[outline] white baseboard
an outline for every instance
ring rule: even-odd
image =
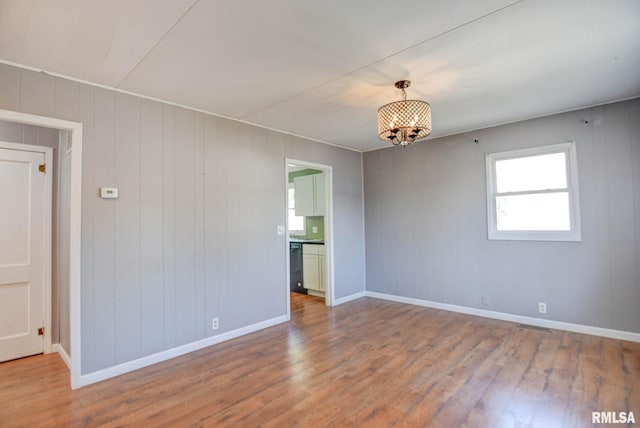
[[[69,370],[71,370],[71,360],[65,349],[58,343],[52,345],[52,352],[57,352],[66,365]]]
[[[360,298],[365,297],[365,291],[360,292],[356,293],[336,299],[334,299],[333,306],[337,306],[346,303]]]
[[[365,295],[369,297],[437,309],[512,322],[554,329],[624,340],[635,342],[640,342],[640,333],[616,330],[584,325],[524,316],[467,307],[399,296],[370,291],[366,291]]]
[[[77,387],[81,387],[114,377],[186,354],[213,345],[238,337],[260,330],[288,321],[287,316],[283,315],[278,317],[247,326],[228,332],[213,336],[157,353],[134,360],[86,374],[81,375]]]

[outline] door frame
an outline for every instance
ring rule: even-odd
[[[51,173],[45,173],[45,178],[44,229],[44,263],[43,320],[45,331],[43,342],[43,352],[47,354],[52,352],[52,200],[53,190]],[[44,156],[44,163],[47,165],[53,165],[53,149],[48,147],[25,144],[0,141],[0,149],[4,149],[37,153],[42,153]]]
[[[284,208],[285,218],[285,230],[286,280],[285,284],[287,308],[287,319],[290,320],[291,316],[290,287],[290,265],[289,248],[290,242],[288,218],[288,172],[289,164],[293,164],[323,171],[325,183],[325,204],[326,212],[324,218],[324,229],[325,235],[324,239],[326,255],[327,271],[327,287],[325,291],[325,305],[334,307],[335,297],[334,254],[333,215],[333,167],[329,165],[290,158],[285,158],[284,170],[285,174],[284,186],[285,204]]]
[[[58,349],[63,359],[68,359],[67,364],[70,370],[70,382],[72,390],[78,388],[88,383],[82,379],[81,367],[81,224],[82,178],[82,157],[83,127],[82,123],[8,110],[0,109],[0,120],[17,123],[52,128],[69,132],[71,136],[72,149],[70,154],[71,158],[70,183],[70,200],[69,261],[69,279],[70,299],[69,304],[70,336],[70,347],[71,355],[66,355],[65,349]]]

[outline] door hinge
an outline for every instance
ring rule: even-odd
[[[40,164],[38,168],[40,173],[41,172],[46,173],[46,164]]]
[[[38,329],[38,335],[40,336],[44,336],[45,332],[45,327],[41,327],[39,328]]]

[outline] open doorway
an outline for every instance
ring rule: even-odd
[[[66,210],[64,214],[67,222],[64,232],[60,234],[59,239],[64,239],[65,251],[69,256],[58,266],[65,269],[65,277],[68,284],[66,295],[61,295],[58,304],[51,306],[59,309],[59,320],[65,319],[68,324],[68,339],[66,344],[60,343],[52,344],[51,351],[57,351],[70,369],[71,387],[75,389],[83,385],[80,363],[81,358],[80,329],[80,324],[81,224],[82,160],[82,123],[0,109],[0,120],[11,123],[28,125],[56,130],[59,134],[58,149],[66,156],[64,168],[67,172],[65,184],[68,191],[65,198],[60,200],[60,209]]]
[[[335,293],[333,280],[332,213],[332,170],[331,166],[286,158],[286,195],[287,225],[286,229],[287,257],[287,309],[289,318],[291,313],[292,297],[298,302],[307,295],[309,300],[324,301],[326,305],[332,306]]]

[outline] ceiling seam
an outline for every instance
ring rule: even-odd
[[[243,119],[266,110],[270,108],[286,102],[302,95],[318,89],[346,77],[356,73],[381,62],[419,46],[432,41],[458,29],[500,12],[515,5],[525,0],[517,0],[512,3],[493,10],[475,18],[469,20],[442,32],[415,43],[409,46],[396,51],[381,58],[359,67],[353,70],[317,85],[312,88],[297,93],[279,101],[266,106],[260,109],[242,116]]]
[[[114,87],[119,88],[120,86],[135,70],[150,54],[158,45],[176,26],[201,0],[195,0],[176,20],[158,39],[148,50],[131,68],[115,85]]]
[[[352,147],[326,141],[316,138],[295,133],[281,129],[237,118],[182,104],[172,101],[150,96],[143,94],[107,85],[81,79],[55,72],[23,64],[5,60],[0,57],[0,64],[2,64],[50,76],[54,78],[58,78],[90,86],[104,89],[164,104],[181,108],[240,123],[290,136],[331,146],[351,151],[362,153],[362,149]]]

